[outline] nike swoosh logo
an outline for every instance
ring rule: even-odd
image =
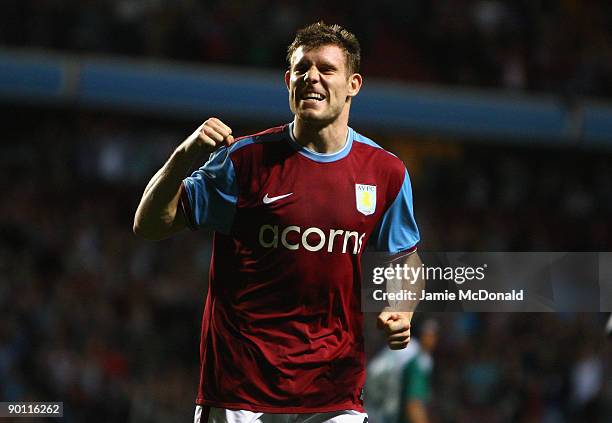
[[[266,194],[263,199],[263,203],[265,204],[269,204],[281,199],[285,198],[293,194],[294,193],[290,193],[283,195],[273,197],[269,197],[267,193]]]

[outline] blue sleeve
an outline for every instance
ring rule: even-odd
[[[211,154],[207,162],[190,176],[183,180],[181,198],[181,203],[188,225],[191,229],[208,228],[228,235],[232,226],[235,213],[238,191],[235,172],[228,148],[224,147]]]
[[[408,173],[406,170],[403,183],[395,199],[383,216],[377,227],[370,237],[369,244],[375,251],[388,252],[393,254],[411,249],[416,246],[420,239],[419,231],[414,216],[413,210],[412,189]]]

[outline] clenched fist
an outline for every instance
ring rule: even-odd
[[[377,321],[378,328],[385,331],[389,348],[393,350],[397,350],[405,348],[410,341],[410,332],[412,312],[383,311],[379,315]]]
[[[232,129],[217,118],[212,117],[208,119],[189,136],[186,141],[186,146],[188,150],[194,150],[192,149],[203,150],[209,152],[222,145],[230,146],[234,141],[232,134]]]

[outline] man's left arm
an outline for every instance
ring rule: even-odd
[[[417,275],[414,279],[403,277],[398,277],[387,281],[387,293],[404,293],[409,292],[414,294],[405,299],[390,301],[388,306],[378,315],[377,322],[379,329],[384,330],[387,338],[387,343],[390,349],[397,350],[405,348],[410,341],[410,336],[411,322],[414,311],[418,305],[421,292],[424,288],[425,282],[421,271],[417,270],[422,267],[422,262],[416,251],[397,260],[403,263],[403,268],[408,270],[398,275]],[[415,272],[410,270],[415,268]]]
[[[418,280],[409,280],[404,273],[391,280],[387,279],[387,293],[394,292],[399,292],[403,289],[416,292],[420,295],[420,291],[424,283],[420,269],[422,263],[416,251],[416,247],[420,239],[418,227],[415,220],[413,207],[412,188],[408,171],[402,166],[404,175],[400,188],[391,204],[382,217],[379,225],[370,238],[369,242],[375,251],[385,252],[397,258],[391,261],[390,265],[399,265],[408,269],[413,268],[419,272],[407,274],[421,276]],[[378,327],[385,330],[388,344],[391,349],[403,349],[408,345],[410,338],[410,323],[419,298],[414,296],[404,301],[390,301],[389,306],[384,308],[377,318]]]

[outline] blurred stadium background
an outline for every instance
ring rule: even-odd
[[[612,243],[612,7],[610,1],[468,0],[350,2],[143,0],[4,0],[0,17],[0,110],[2,129],[0,228],[0,401],[28,400],[65,401],[65,422],[150,422],[191,421],[198,374],[198,334],[210,252],[210,233],[184,234],[160,243],[143,242],[131,235],[132,216],[146,182],[179,142],[211,114],[231,124],[235,134],[246,134],[290,120],[282,79],[285,51],[296,29],[319,19],[344,25],[361,39],[365,86],[355,103],[351,125],[402,157],[412,174],[417,219],[424,237],[420,249],[434,251],[609,251]],[[604,313],[431,313],[441,324],[440,341],[434,355],[433,396],[430,408],[432,422],[612,422],[611,345],[603,336]],[[369,358],[384,345],[370,317],[367,329]]]

